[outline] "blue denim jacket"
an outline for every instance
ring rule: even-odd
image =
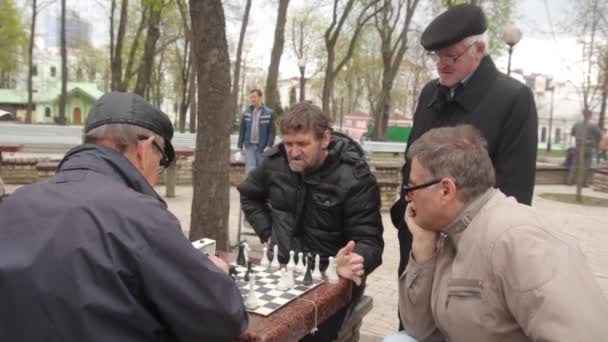
[[[274,112],[267,106],[262,106],[262,110],[259,122],[259,141],[258,145],[261,152],[267,147],[273,146],[275,137]],[[238,148],[241,148],[250,144],[251,129],[253,109],[253,106],[248,106],[244,112],[241,121],[238,144]]]

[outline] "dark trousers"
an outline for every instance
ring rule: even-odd
[[[299,340],[302,342],[330,342],[336,339],[344,321],[359,302],[363,295],[365,288],[365,283],[362,283],[360,287],[353,284],[352,297],[351,303],[338,311],[334,315],[330,317],[317,327],[318,329],[313,335],[312,333]]]

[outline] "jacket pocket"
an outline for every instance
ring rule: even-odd
[[[448,280],[447,296],[445,306],[447,308],[451,301],[465,302],[469,303],[460,303],[467,305],[475,305],[475,301],[481,303],[483,300],[483,281],[478,279],[453,278]]]
[[[342,220],[342,206],[340,201],[336,198],[320,192],[313,192],[312,195],[313,208],[311,218],[311,226],[321,230],[325,230],[329,232],[335,231],[334,232],[344,230],[341,224]]]

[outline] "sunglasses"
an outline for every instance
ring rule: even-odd
[[[158,144],[156,140],[152,140],[152,143],[160,153],[161,154],[161,158],[159,162],[159,165],[164,168],[166,168],[169,166],[169,162],[167,157],[163,150]],[[146,140],[150,137],[149,136],[139,135],[138,138],[140,140]]]
[[[418,185],[413,186],[408,184],[407,186],[403,186],[403,189],[402,189],[404,196],[411,192],[431,186],[437,184],[441,182],[441,179],[437,179],[432,181]]]

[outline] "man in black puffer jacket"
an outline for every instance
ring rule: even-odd
[[[242,208],[248,220],[263,243],[279,245],[279,262],[287,263],[290,250],[320,254],[323,270],[329,256],[337,256],[339,275],[360,285],[362,280],[381,264],[384,244],[382,237],[383,229],[380,211],[380,193],[375,177],[371,172],[359,145],[347,136],[332,131],[329,118],[317,107],[305,101],[294,106],[291,111],[282,116],[280,123],[282,142],[266,152],[262,165],[252,171],[244,182],[239,185]],[[348,310],[348,306],[319,327],[319,332],[303,339],[307,341],[330,341],[335,337]],[[363,293],[363,287],[355,287],[354,302]]]

